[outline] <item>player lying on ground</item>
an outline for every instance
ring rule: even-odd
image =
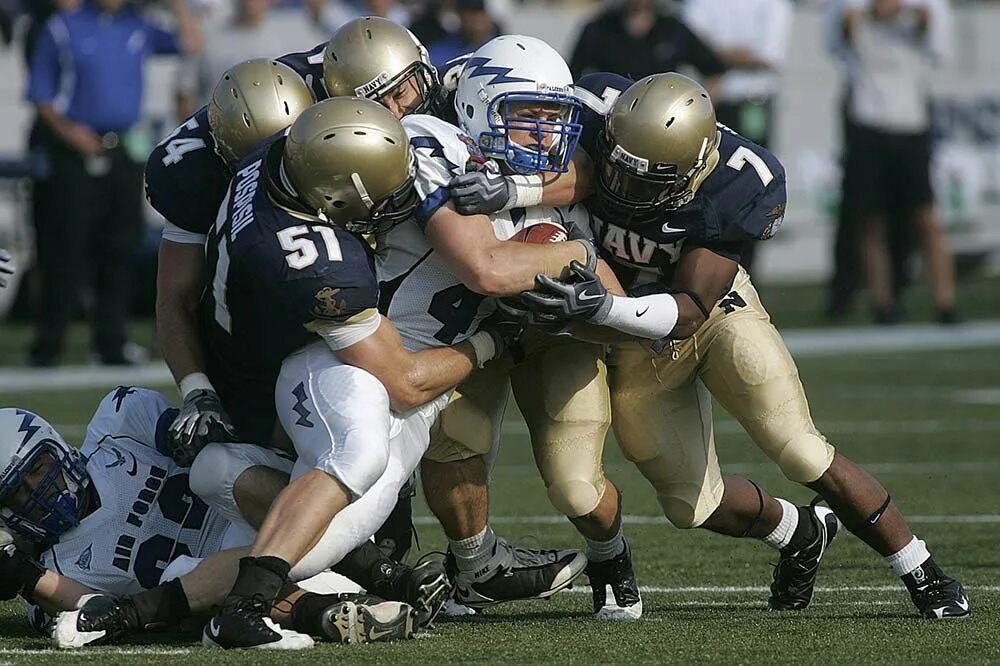
[[[725,535],[758,537],[781,551],[768,605],[775,610],[798,610],[810,603],[820,560],[835,532],[836,522],[819,507],[797,507],[767,495],[754,483],[720,473],[715,453],[710,410],[712,395],[737,418],[755,442],[789,478],[819,493],[846,527],[881,555],[903,582],[922,617],[936,619],[968,616],[971,608],[962,585],[942,572],[879,481],[833,448],[814,425],[794,361],[770,320],[747,274],[738,265],[740,249],[746,241],[768,239],[778,230],[785,208],[784,171],[774,155],[716,122],[712,102],[700,85],[678,74],[651,75],[635,84],[616,76],[592,75],[579,83],[596,101],[620,93],[604,119],[595,113],[586,124],[584,143],[596,158],[599,186],[594,209],[600,221],[595,227],[602,249],[623,284],[634,289],[634,297],[607,296],[596,274],[580,267],[575,281],[559,282],[540,276],[541,293],[525,295],[525,301],[541,315],[579,319],[652,341],[616,344],[611,352],[613,423],[623,450],[655,487],[665,514],[677,527],[702,527]]]
[[[51,618],[64,610],[54,637],[61,648],[108,642],[133,629],[177,624],[182,619],[211,609],[205,585],[192,575],[181,575],[200,558],[217,554],[224,548],[243,546],[252,540],[253,530],[231,523],[189,489],[189,470],[180,467],[164,454],[167,426],[178,412],[157,392],[121,386],[101,400],[80,450],[70,447],[46,421],[31,412],[17,409],[0,409],[0,518],[18,537],[16,542],[4,543],[0,557],[1,598],[9,599],[19,594],[33,604],[29,615],[35,628],[46,632],[53,627]],[[367,641],[375,635],[396,638],[409,637],[422,618],[405,603],[383,601],[373,595],[313,594],[291,585],[283,594],[283,603],[272,617],[283,624],[335,641]],[[313,589],[358,590],[349,580],[327,573],[305,583]],[[119,624],[88,628],[87,614],[110,616]],[[397,584],[425,585],[431,581],[419,575]],[[234,573],[216,568],[213,575],[231,579]],[[84,600],[83,612],[74,612]],[[240,470],[230,470],[239,480]]]

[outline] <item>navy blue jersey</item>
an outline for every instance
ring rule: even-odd
[[[764,240],[774,235],[782,221],[786,204],[785,173],[780,161],[769,151],[720,124],[718,128],[721,134],[718,163],[699,188],[693,200],[676,211],[666,212],[653,222],[620,224],[602,211],[596,196],[590,204],[595,216],[595,236],[605,258],[611,262],[625,285],[630,287],[640,272],[656,274],[658,280],[669,282],[674,266],[685,248],[703,247],[737,261],[744,245],[749,240]],[[632,82],[627,78],[612,74],[597,73],[583,77],[576,86],[592,94],[591,100],[584,91],[585,106],[606,104],[605,110]],[[591,155],[596,155],[598,137],[604,130],[604,118],[600,108],[583,113],[584,130],[581,143]]]
[[[200,109],[163,139],[154,149],[148,158],[145,169],[146,196],[151,206],[171,223],[189,232],[205,235],[214,222],[231,177],[231,173],[224,160],[218,155],[210,129],[206,106]],[[319,101],[327,98],[322,75],[324,42],[310,50],[281,56],[277,60],[290,67],[308,84]]]
[[[209,376],[244,439],[267,442],[274,419],[274,385],[284,357],[319,338],[310,328],[315,323],[343,323],[378,306],[378,288],[371,249],[362,237],[279,204],[285,199],[270,174],[276,174],[285,138],[278,134],[262,144],[238,165],[216,223],[211,229],[206,246],[209,271],[200,317]]]
[[[308,51],[291,53],[281,56],[277,60],[293,69],[306,83],[312,90],[317,101],[326,100],[329,96],[325,88],[323,77],[323,58],[326,41],[317,45]]]
[[[168,135],[152,151],[145,165],[145,186],[146,196],[151,206],[171,223],[189,232],[205,235],[213,223],[231,177],[225,162],[216,151],[208,120],[207,107],[203,107]]]

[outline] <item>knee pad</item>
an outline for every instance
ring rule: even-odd
[[[588,514],[596,508],[600,502],[605,491],[605,485],[602,477],[599,487],[593,480],[579,479],[565,479],[554,482],[547,489],[549,500],[555,509],[570,518],[577,518]]]
[[[708,519],[721,503],[724,491],[724,486],[720,476],[707,474],[705,479],[699,479],[700,484],[671,479],[669,469],[664,469],[668,463],[660,457],[646,462],[636,463],[637,467],[654,488],[665,517],[678,529],[689,529],[698,527]]]
[[[191,491],[211,506],[221,510],[223,505],[235,507],[235,501],[233,497],[233,488],[239,476],[255,464],[244,455],[239,450],[243,445],[212,443],[201,450],[190,468],[189,485]]]
[[[823,436],[816,433],[803,433],[792,438],[779,448],[769,454],[789,480],[804,484],[811,483],[819,479],[832,464],[835,450]]]
[[[249,444],[233,443],[211,443],[200,451],[190,469],[189,478],[189,486],[192,492],[232,522],[244,522],[234,495],[234,488],[237,481],[244,472],[253,467],[266,467],[288,474],[293,464],[273,451]]]

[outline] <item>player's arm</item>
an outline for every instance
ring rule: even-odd
[[[164,238],[161,243],[158,258],[156,313],[156,330],[163,356],[175,380],[179,384],[186,378],[197,373],[205,373],[205,364],[198,335],[197,310],[205,279],[205,253],[202,236],[200,244],[196,239],[186,243]]]
[[[412,352],[405,349],[398,332],[388,319],[372,311],[361,322],[356,319],[347,326],[327,323],[312,328],[324,339],[341,361],[369,372],[382,382],[388,392],[392,409],[398,412],[403,412],[426,403],[461,383],[473,370],[503,352],[503,345],[499,338],[486,331],[477,332],[466,341],[453,346],[428,349]]]
[[[491,296],[514,295],[532,288],[536,274],[558,277],[565,274],[571,261],[576,261],[592,267],[596,266],[596,251],[589,241],[584,240],[545,244],[529,244],[497,239],[489,218],[483,215],[463,216],[448,204],[436,210],[427,223],[425,232],[430,245],[443,259],[462,283],[476,293]]]
[[[93,594],[94,590],[83,585],[77,581],[47,569],[38,580],[32,591],[21,594],[26,600],[38,606],[46,613],[50,615],[65,611],[77,609],[80,600],[84,595]]]
[[[553,173],[505,176],[497,173],[477,171],[456,175],[449,184],[450,197],[457,211],[463,215],[490,214],[515,208],[523,208],[542,205],[551,207],[566,206],[582,201],[594,191],[594,167],[591,159],[584,150],[577,148],[566,172],[557,174]]]
[[[183,401],[181,412],[171,426],[171,456],[180,465],[189,465],[198,451],[208,440],[225,441],[235,439],[235,429],[206,373],[206,367],[198,331],[197,315],[198,305],[204,288],[206,275],[204,237],[167,223],[159,250],[157,280],[156,317],[156,330],[163,356],[179,388]]]
[[[738,266],[736,261],[706,248],[695,248],[684,255],[678,264],[672,285],[657,287],[655,293],[627,296],[614,295],[608,292],[597,273],[578,265],[573,266],[574,280],[562,281],[539,276],[537,290],[523,294],[522,299],[531,311],[558,318],[582,320],[593,325],[610,328],[632,337],[654,340],[665,338],[680,339],[692,336],[707,319],[711,308],[735,277]]]

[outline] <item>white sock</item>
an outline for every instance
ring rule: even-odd
[[[763,542],[779,550],[788,546],[797,527],[799,519],[798,507],[783,499],[775,498],[782,508],[782,517],[774,530],[763,538]]]
[[[456,541],[449,539],[450,548],[455,557],[458,571],[474,573],[483,568],[492,556],[496,547],[497,538],[491,527],[487,525],[482,532],[474,536]]]
[[[595,562],[609,560],[621,554],[625,549],[622,526],[619,525],[617,532],[610,540],[604,541],[594,541],[588,538],[585,539],[586,543],[585,553],[588,561]]]
[[[886,562],[892,571],[898,576],[903,576],[912,572],[923,564],[930,558],[930,554],[923,541],[914,536],[910,542],[899,551],[885,558]]]

